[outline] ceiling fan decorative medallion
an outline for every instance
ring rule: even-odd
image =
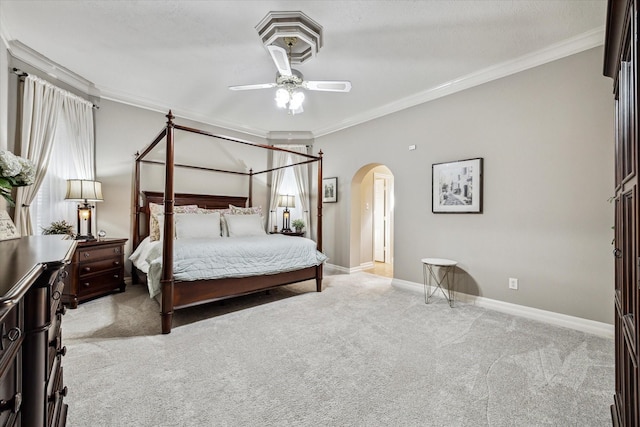
[[[261,20],[259,24],[255,27],[265,47],[275,45],[285,49],[290,48],[290,58],[289,62],[292,64],[301,64],[316,56],[323,44],[322,37],[322,26],[300,11],[271,11]],[[295,38],[294,46],[289,46],[288,39]]]
[[[278,71],[275,83],[268,83],[234,86],[229,86],[231,90],[244,90],[265,89],[279,87],[275,99],[278,107],[287,109],[289,114],[297,114],[303,112],[302,105],[305,94],[297,89],[303,89],[315,91],[346,92],[351,91],[351,83],[345,80],[333,81],[305,81],[302,74],[297,70],[291,68],[291,64],[302,64],[316,55],[322,45],[322,27],[302,12],[295,11],[293,12],[270,12],[256,27],[263,43],[267,49]]]

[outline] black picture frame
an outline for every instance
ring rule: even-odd
[[[322,203],[336,203],[338,200],[338,177],[331,177],[329,178],[324,178],[322,182]]]
[[[482,213],[483,207],[483,158],[473,158],[464,160],[458,160],[450,162],[432,164],[432,213]]]

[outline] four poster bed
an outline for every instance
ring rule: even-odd
[[[259,208],[252,208],[253,176],[292,166],[316,163],[318,172],[318,189],[322,188],[322,152],[317,156],[295,152],[273,146],[257,144],[175,124],[170,110],[166,126],[141,154],[136,154],[134,201],[133,252],[131,258],[134,264],[132,274],[134,283],[147,283],[152,297],[157,295],[161,300],[161,318],[162,334],[171,332],[173,311],[180,308],[260,291],[283,285],[315,279],[317,293],[322,291],[323,263],[327,259],[322,252],[322,199],[317,194],[316,242],[306,238],[267,234],[261,221],[261,230],[257,230]],[[178,164],[174,162],[174,133],[176,129],[234,143],[253,146],[261,149],[282,151],[301,156],[304,160],[287,166],[260,171],[238,172]],[[174,193],[174,171],[175,167],[248,176],[248,196],[233,196]],[[164,192],[141,191],[140,163],[165,164],[165,183]],[[144,159],[162,140],[166,140],[166,158],[164,162]],[[214,225],[194,232],[193,223],[205,223]],[[233,259],[244,261],[244,265],[236,266]],[[158,229],[161,236],[176,236],[176,239],[158,237]]]

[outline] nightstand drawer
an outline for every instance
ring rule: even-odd
[[[84,263],[79,266],[79,274],[81,279],[85,276],[94,274],[102,272],[110,269],[119,268],[122,266],[124,261],[122,255],[118,258],[106,259],[99,261],[88,263]]]
[[[104,247],[82,248],[78,248],[78,261],[83,264],[86,261],[90,261],[113,257],[122,255],[122,246],[118,245],[119,246]]]
[[[87,297],[107,291],[112,290],[119,287],[123,280],[122,269],[113,269],[93,276],[82,278],[79,283],[80,292],[81,292],[83,296]]]

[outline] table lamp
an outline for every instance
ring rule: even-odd
[[[283,223],[282,232],[291,232],[290,225],[290,214],[289,207],[295,207],[295,195],[280,195],[278,201],[278,207],[284,207],[283,216]]]
[[[79,201],[77,208],[78,217],[77,224],[77,231],[76,240],[96,240],[91,232],[92,214],[92,210],[95,206],[89,204],[89,202],[96,202],[103,201],[101,189],[101,183],[93,180],[86,180],[72,179],[67,181],[67,191],[65,199]]]

